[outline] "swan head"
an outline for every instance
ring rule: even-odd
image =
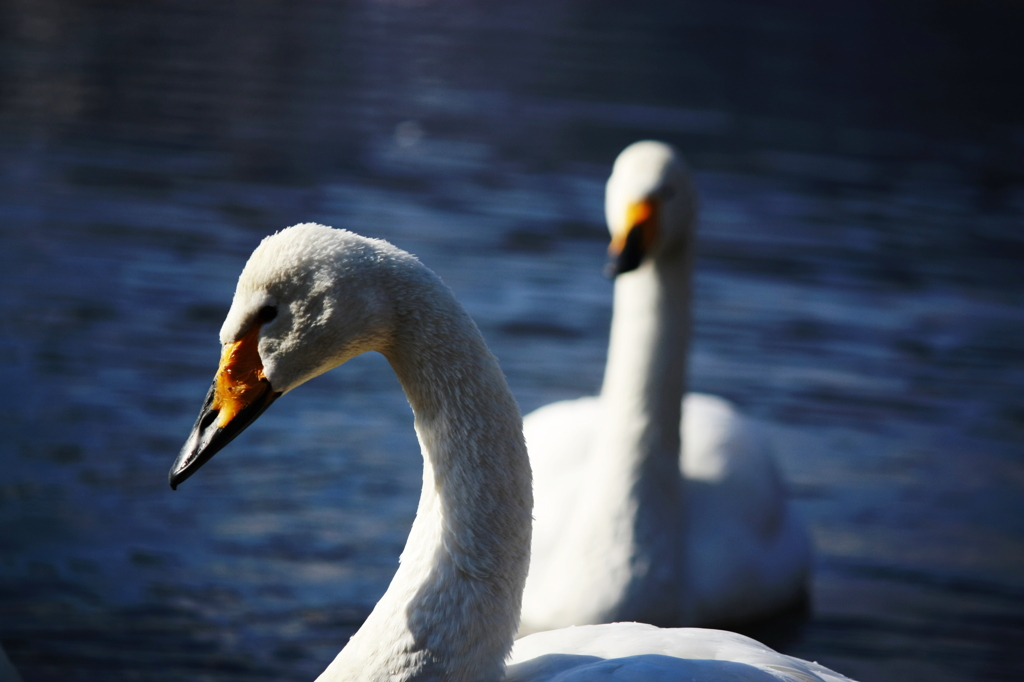
[[[656,141],[640,141],[630,145],[618,155],[606,185],[605,204],[606,219],[610,235],[608,274],[614,276],[636,269],[647,259],[688,248],[691,242],[696,211],[696,197],[690,181],[689,171],[681,156],[671,145]]]
[[[368,350],[385,350],[393,323],[394,307],[387,284],[403,261],[416,259],[383,241],[370,239],[345,231],[314,224],[299,224],[265,238],[250,257],[238,281],[231,307],[219,334],[222,347],[220,364],[196,423],[169,474],[170,485],[174,489],[239,434],[282,394]]]

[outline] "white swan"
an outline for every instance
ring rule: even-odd
[[[772,614],[804,599],[810,567],[810,547],[804,527],[789,510],[768,442],[755,423],[741,417],[727,401],[705,394],[684,394],[689,337],[696,201],[685,165],[673,148],[660,142],[644,141],[629,146],[618,156],[606,187],[606,215],[611,235],[612,272],[616,274],[613,319],[606,371],[600,397],[552,403],[528,415],[523,422],[535,479],[535,520],[532,559],[522,610],[523,632],[622,620],[635,620],[662,625],[735,625]]]
[[[320,677],[320,682],[425,680],[486,682],[501,679],[519,620],[520,599],[528,565],[531,530],[531,474],[518,409],[498,365],[471,319],[439,279],[410,255],[389,244],[318,225],[304,223],[264,239],[244,268],[221,333],[222,361],[195,427],[168,475],[172,488],[184,481],[283,393],[363,352],[375,349],[386,356],[399,378],[415,414],[415,426],[424,457],[423,489],[415,520],[393,581],[366,621]],[[595,663],[614,654],[617,679],[679,680],[681,671],[697,674],[693,679],[834,681],[845,679],[813,665],[778,654],[753,641],[730,633],[691,630],[665,631],[622,623],[592,631],[581,628],[537,635],[519,642],[509,680],[593,679]]]

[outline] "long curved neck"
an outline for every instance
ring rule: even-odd
[[[574,540],[584,551],[578,553],[590,562],[601,561],[602,571],[589,570],[601,584],[590,590],[604,601],[593,600],[591,622],[637,620],[658,625],[675,624],[682,604],[679,576],[685,563],[684,490],[679,473],[681,399],[684,392],[690,321],[690,254],[684,251],[643,264],[638,270],[617,277],[608,364],[600,397],[601,417],[592,440],[586,483],[589,494],[576,511],[579,537]],[[579,566],[573,575],[585,573],[586,566]],[[566,562],[576,560],[566,552]]]
[[[396,332],[384,352],[400,380],[414,412],[416,429],[424,458],[424,481],[417,514],[394,580],[369,617],[318,682],[346,680],[497,680],[503,675],[504,662],[518,627],[522,593],[529,562],[532,501],[531,477],[518,408],[500,370],[475,325],[443,284],[434,276],[421,273],[411,287],[402,287],[397,297],[401,303]]]
[[[677,473],[680,438],[681,401],[686,387],[686,367],[691,323],[690,306],[691,296],[690,255],[686,249],[644,264],[636,271],[619,276],[615,283],[614,310],[608,356],[601,396],[606,414],[601,426],[598,451],[627,467],[637,479]]]

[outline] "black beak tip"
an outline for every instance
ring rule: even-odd
[[[168,482],[172,490],[176,490],[179,485],[190,477],[215,454],[230,442],[271,405],[282,393],[272,391],[269,383],[264,379],[265,389],[257,400],[247,406],[223,428],[216,425],[217,411],[211,407],[214,389],[210,390],[203,408],[186,442],[179,453],[168,474]]]
[[[190,477],[191,473],[190,471],[184,472],[177,472],[173,470],[169,472],[168,481],[171,489],[176,491],[179,485],[188,478]]]
[[[635,227],[630,230],[622,249],[617,253],[609,253],[609,259],[605,268],[605,275],[610,278],[635,270],[640,266],[646,255],[642,240],[642,230]]]
[[[195,453],[188,448],[192,444],[190,439],[168,473],[168,482],[172,490],[176,490],[179,485],[188,478],[199,467],[189,464],[195,461]]]
[[[168,473],[168,482],[172,490],[176,490],[181,483],[192,475],[194,471],[213,455],[217,448],[209,449],[207,446],[210,439],[218,434],[216,427],[210,428],[213,419],[207,418],[208,414],[205,407],[192,432],[173,463]]]
[[[632,252],[609,257],[604,269],[604,275],[609,279],[614,279],[619,275],[632,271],[638,268],[642,261],[642,257]]]

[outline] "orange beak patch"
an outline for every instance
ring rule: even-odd
[[[216,379],[216,386],[212,409],[218,410],[217,426],[224,429],[239,412],[255,400],[262,392],[261,381],[265,379],[262,362],[258,352],[258,339],[260,324],[257,323],[239,340],[224,347]]]
[[[648,252],[656,240],[657,236],[657,208],[653,200],[647,199],[630,204],[627,209],[627,217],[625,229],[614,235],[608,249],[609,256],[616,257],[622,253],[630,234],[635,230],[641,230],[640,237],[640,247],[644,253]]]

